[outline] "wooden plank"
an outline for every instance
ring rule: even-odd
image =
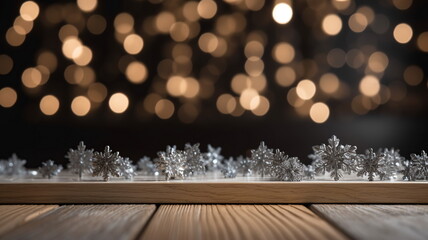
[[[350,236],[356,239],[376,239],[381,240],[404,239],[408,240],[413,239],[428,239],[428,205],[336,205],[312,205],[311,209],[325,217],[331,222],[340,228]]]
[[[21,225],[59,206],[55,205],[0,205],[0,235],[1,235],[11,230],[16,227]]]
[[[344,181],[340,182],[328,181],[300,182],[252,181],[197,181],[186,180],[182,181],[167,181],[99,182],[95,181],[89,182],[62,182],[0,183],[0,203],[14,204],[27,203],[50,204],[99,203],[401,203],[428,204],[428,182],[368,182]]]
[[[156,209],[155,205],[72,205],[61,207],[52,212],[25,224],[7,233],[2,239],[50,239],[54,240],[61,239],[98,239],[102,240],[107,239],[135,239],[141,231],[143,227]]]
[[[278,239],[346,239],[345,235],[339,232],[330,225],[304,206],[298,205],[161,205],[153,217],[142,236],[142,240],[149,239],[222,239],[267,239],[271,240]]]

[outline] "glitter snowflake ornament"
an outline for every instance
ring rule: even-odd
[[[210,171],[216,170],[221,168],[222,164],[223,163],[221,163],[224,158],[221,154],[221,147],[215,148],[212,145],[208,144],[208,153],[207,151],[204,155],[204,164],[207,170]]]
[[[414,154],[410,154],[411,158],[410,162],[411,172],[414,176],[413,175],[412,179],[417,180],[428,180],[428,157],[425,151],[422,150],[420,155]]]
[[[185,175],[186,167],[186,155],[181,151],[176,149],[174,145],[173,147],[167,146],[166,152],[158,152],[158,158],[156,162],[155,162],[159,171],[166,175],[166,180],[175,179],[184,179]]]
[[[398,149],[391,148],[391,149],[386,148],[384,149],[379,149],[377,154],[384,154],[384,158],[380,163],[380,169],[381,173],[380,178],[382,180],[393,180],[397,179],[397,175],[403,168],[402,162],[406,159],[400,155]]]
[[[269,169],[272,160],[273,154],[273,150],[268,148],[263,141],[262,141],[257,149],[252,149],[251,152],[251,159],[253,162],[254,170],[261,175],[262,179]]]
[[[363,176],[367,175],[369,181],[374,181],[374,178],[377,174],[382,180],[385,173],[381,170],[385,167],[383,166],[385,159],[385,154],[381,153],[378,154],[374,153],[373,149],[371,148],[367,150],[365,154],[360,154],[359,159],[357,176]]]
[[[80,181],[82,177],[83,172],[92,173],[92,167],[93,149],[86,149],[86,147],[83,141],[81,141],[78,146],[76,150],[72,149],[71,148],[65,157],[65,158],[69,159],[69,163],[70,162],[68,166],[73,173],[78,174],[79,178]]]
[[[157,171],[155,165],[151,160],[149,157],[145,156],[138,161],[137,166],[138,164],[138,169],[143,173],[148,175],[155,174]]]
[[[3,162],[4,165],[3,170],[4,174],[10,176],[21,176],[25,174],[26,172],[25,163],[26,165],[26,160],[20,159],[14,152],[11,157],[8,160]]]
[[[49,179],[50,179],[54,176],[58,175],[61,171],[62,170],[62,166],[58,165],[55,164],[54,161],[50,160],[47,161],[42,163],[42,165],[39,169],[38,172],[43,176],[41,177],[46,177]]]
[[[238,169],[241,174],[245,177],[251,176],[252,174],[252,169],[253,167],[251,159],[245,157],[245,159],[243,156],[239,156],[237,159]]]
[[[403,169],[400,171],[398,172],[401,173],[403,175],[402,179],[405,180],[411,181],[415,181],[416,179],[415,170],[413,166],[412,165],[411,160],[404,160],[402,164],[403,165]]]
[[[356,146],[346,145],[339,145],[340,141],[337,137],[333,135],[328,141],[328,145],[323,144],[318,146],[314,146],[313,149],[316,161],[315,166],[314,164],[316,173],[321,174],[325,174],[325,172],[329,172],[331,177],[336,181],[343,177],[343,173],[349,174],[355,170],[355,166],[357,158],[356,152],[357,148]]]
[[[225,178],[234,178],[236,177],[238,172],[237,170],[237,166],[236,161],[234,161],[232,157],[227,161],[226,161],[221,171],[223,174]]]
[[[113,153],[109,146],[105,146],[104,152],[95,152],[93,156],[93,162],[92,160],[93,168],[93,176],[102,176],[102,177],[104,181],[108,181],[110,177],[110,176],[119,177],[120,177],[120,159],[119,152],[115,152]]]
[[[186,175],[194,175],[198,173],[205,173],[205,170],[204,159],[199,148],[199,143],[197,143],[193,145],[189,144],[185,144],[185,147],[184,152],[186,156]]]
[[[297,157],[290,157],[283,152],[277,149],[274,155],[273,160],[273,165],[271,173],[272,176],[281,181],[301,181],[303,177],[304,166],[303,165]]]
[[[303,166],[304,170],[304,179],[309,180],[314,180],[315,178],[315,169],[313,165],[311,164],[309,165],[305,165]]]
[[[129,179],[133,179],[133,177],[137,175],[136,171],[136,167],[132,164],[132,161],[128,158],[119,157],[119,168],[120,176],[123,177],[128,180]]]

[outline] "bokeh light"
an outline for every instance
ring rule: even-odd
[[[123,93],[120,92],[112,94],[109,100],[109,106],[112,112],[119,114],[124,113],[127,109],[129,105],[129,100],[127,96]]]
[[[17,94],[15,90],[9,87],[5,87],[1,89],[0,90],[0,106],[4,107],[5,108],[9,108],[13,106],[16,102],[17,100]]]
[[[411,27],[411,26],[406,23],[401,23],[397,25],[396,25],[395,29],[394,27],[393,35],[395,39],[398,43],[404,44],[409,42],[411,39],[413,35],[413,31]]]
[[[88,98],[84,96],[78,96],[74,98],[71,104],[71,108],[73,113],[77,116],[83,116],[87,115],[91,108],[91,104]]]
[[[311,106],[309,114],[312,120],[316,123],[324,123],[329,118],[330,112],[329,108],[326,104],[321,102],[316,102],[318,103],[315,103]]]
[[[279,3],[275,5],[272,11],[272,16],[275,21],[279,24],[287,24],[292,19],[293,15],[293,11],[290,5],[286,3]]]
[[[54,115],[58,110],[60,106],[60,102],[59,102],[58,98],[53,95],[45,95],[40,101],[40,102],[39,106],[42,113],[48,116]]]

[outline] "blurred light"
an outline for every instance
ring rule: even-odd
[[[0,57],[0,75],[4,75],[8,74],[12,70],[14,63],[12,58],[5,54],[1,54]]]
[[[405,10],[411,7],[411,6],[413,2],[413,0],[392,0],[393,5],[398,9],[401,10]]]
[[[193,98],[197,96],[199,92],[200,88],[199,82],[194,78],[189,77],[185,79],[186,83],[186,88],[184,93],[183,94],[184,97],[189,98]]]
[[[416,86],[420,84],[423,80],[424,75],[423,71],[420,67],[415,65],[411,65],[406,68],[403,74],[403,75],[405,82],[411,86]]]
[[[260,58],[256,57],[250,57],[245,63],[244,67],[248,75],[253,76],[258,76],[263,73],[264,67],[264,63]]]
[[[216,30],[220,35],[227,36],[231,35],[237,32],[237,24],[238,24],[233,15],[222,15],[217,18],[215,28]]]
[[[101,103],[106,98],[107,94],[107,89],[102,83],[96,82],[98,83],[93,83],[88,87],[87,94],[90,100],[97,103]]]
[[[183,16],[189,21],[193,22],[198,21],[200,17],[197,10],[198,6],[198,2],[194,1],[187,1],[183,6]]]
[[[170,35],[173,40],[177,42],[182,42],[188,39],[189,38],[190,30],[188,24],[187,24],[184,22],[177,22],[173,24],[172,25],[170,29],[169,28]]]
[[[348,21],[348,24],[350,28],[353,32],[359,33],[364,31],[369,23],[369,22],[366,16],[363,14],[359,12],[357,12],[352,15],[351,16]]]
[[[390,25],[390,23],[389,18],[382,14],[377,14],[375,17],[374,22],[370,25],[373,31],[378,34],[384,34],[388,29]]]
[[[158,101],[155,106],[155,112],[158,117],[162,119],[168,119],[173,115],[174,111],[175,110],[174,105],[170,100],[166,99],[162,99]]]
[[[60,104],[58,99],[55,96],[51,95],[45,95],[41,100],[39,106],[43,114],[48,115],[48,116],[53,115],[58,111],[59,107]]]
[[[420,50],[424,52],[428,52],[428,32],[424,32],[420,34],[417,39],[417,45]]]
[[[52,73],[56,70],[57,66],[57,57],[50,51],[42,51],[38,56],[37,60],[37,64],[40,65],[44,66],[49,69],[50,73]]]
[[[187,89],[187,83],[186,79],[180,76],[173,76],[169,78],[167,82],[166,87],[167,90],[170,95],[176,97],[184,95]]]
[[[87,115],[90,110],[91,106],[89,99],[84,96],[78,96],[74,98],[71,104],[71,108],[73,113],[78,116],[83,116]]]
[[[232,95],[228,94],[222,94],[217,98],[216,105],[219,112],[223,114],[230,114],[235,110],[237,103],[235,99]]]
[[[342,27],[342,21],[340,17],[338,15],[334,14],[327,14],[329,15],[325,16],[322,22],[322,28],[324,32],[328,35],[332,36],[336,35],[341,31]]]
[[[293,60],[295,56],[295,52],[294,48],[291,44],[284,42],[280,42],[282,43],[278,43],[273,47],[272,54],[272,55],[275,61],[276,61],[283,64],[289,63]]]
[[[62,46],[62,51],[65,57],[70,58],[68,59],[73,59],[73,55],[75,54],[77,58],[78,53],[82,53],[82,49],[80,49],[80,51],[75,53],[75,51],[77,48],[82,46],[82,44],[80,40],[75,37],[69,37],[65,39]]]
[[[310,80],[306,79],[305,80],[301,80],[298,84],[296,88],[296,92],[298,96],[299,97],[304,100],[308,100],[312,98],[315,95],[316,91],[316,87],[314,83]]]
[[[272,16],[275,21],[279,24],[286,24],[291,20],[293,15],[293,11],[290,5],[286,3],[279,3],[275,5],[272,12]]]
[[[254,41],[249,41],[245,46],[244,52],[246,57],[248,58],[252,57],[256,57],[260,58],[263,56],[264,52],[264,46],[258,41],[256,41],[252,40]]]
[[[15,20],[13,26],[13,27],[16,32],[17,33],[21,35],[25,35],[29,33],[32,29],[33,27],[33,23],[32,21],[28,21],[24,20],[21,16],[18,16]]]
[[[331,73],[326,73],[321,76],[319,84],[322,91],[328,94],[332,94],[339,90],[340,82],[338,78],[335,74]]]
[[[143,105],[145,110],[150,113],[155,113],[155,106],[158,101],[162,99],[163,98],[159,95],[155,93],[149,93],[144,100]]]
[[[361,7],[356,11],[364,15],[366,19],[368,24],[369,24],[373,23],[375,16],[375,14],[372,8],[368,6],[363,6]]]
[[[27,1],[23,3],[20,8],[20,14],[23,19],[27,21],[33,21],[38,17],[40,9],[39,8],[38,4],[32,1]]]
[[[265,3],[265,0],[245,0],[245,4],[248,9],[254,11],[258,11],[262,9]]]
[[[247,88],[242,92],[240,96],[239,101],[242,107],[247,110],[253,110],[257,108],[260,102],[260,97],[258,93],[255,89],[249,88]]]
[[[394,28],[393,35],[395,40],[399,43],[403,44],[408,43],[411,39],[413,35],[413,31],[409,24],[404,23],[400,23]]]
[[[266,97],[262,96],[260,96],[258,102],[259,100],[259,103],[257,107],[251,110],[254,115],[259,116],[263,116],[269,111],[270,105],[269,101]]]
[[[77,65],[81,66],[85,66],[89,64],[91,62],[92,58],[92,52],[90,48],[86,46],[80,45],[82,46],[77,46],[73,51],[72,56],[73,60]]]
[[[232,79],[231,83],[231,87],[234,92],[238,94],[241,94],[244,89],[252,87],[251,86],[251,82],[248,76],[247,76],[243,74],[236,74]]]
[[[305,101],[303,99],[299,98],[296,92],[296,88],[292,88],[288,91],[287,96],[287,100],[290,105],[296,108],[299,107],[301,107],[304,103]]]
[[[117,15],[114,20],[114,26],[116,31],[122,34],[126,34],[131,32],[133,30],[134,24],[134,18],[128,13],[121,13]]]
[[[40,84],[42,80],[42,75],[40,71],[36,68],[31,67],[24,70],[21,77],[22,83],[28,88],[34,88],[40,85]]]
[[[126,52],[133,55],[140,53],[143,48],[144,44],[144,42],[142,38],[139,35],[135,34],[129,34],[125,39],[123,43],[123,46]]]
[[[175,22],[176,21],[175,17],[172,13],[165,11],[161,12],[156,16],[155,22],[155,25],[158,31],[162,33],[169,33],[169,31],[171,27]]]
[[[346,10],[350,7],[352,2],[350,1],[352,0],[332,0],[332,5],[338,10],[342,11]]]
[[[329,65],[335,68],[339,68],[343,66],[345,63],[346,54],[342,49],[336,48],[331,50],[330,50],[328,54],[327,55],[327,61]]]
[[[389,63],[389,59],[388,59],[387,55],[382,52],[375,52],[371,54],[368,60],[368,67],[374,72],[379,73],[384,72],[387,67]]]
[[[42,65],[38,65],[37,67],[36,65],[36,70],[37,68],[40,72],[42,77],[39,86],[44,85],[48,81],[50,76],[50,72],[48,68]]]
[[[181,121],[185,123],[192,123],[197,117],[199,113],[199,111],[197,107],[194,104],[190,103],[186,103],[182,105],[178,111],[178,116],[180,120]]]
[[[309,114],[312,120],[316,123],[324,123],[329,117],[330,112],[329,108],[326,104],[321,102],[316,102],[318,103],[315,103],[311,106]]]
[[[137,61],[132,61],[127,67],[125,73],[128,80],[133,83],[137,84],[142,83],[147,79],[148,75],[148,71],[146,66],[141,62]]]
[[[105,31],[107,24],[106,20],[103,16],[99,15],[93,15],[89,17],[87,21],[87,27],[89,32],[95,35],[99,35],[103,33]]]
[[[66,24],[61,27],[58,33],[58,35],[59,39],[63,42],[70,37],[77,39],[79,33],[78,29],[74,26],[70,24]]]
[[[6,40],[8,43],[10,45],[14,47],[20,46],[25,40],[25,35],[20,35],[22,34],[17,33],[13,27],[12,27],[8,29],[6,33]]]
[[[248,79],[250,79],[250,87],[254,89],[260,93],[261,92],[265,90],[267,83],[267,82],[266,78],[264,74],[261,74],[257,76],[252,76]]]
[[[360,81],[359,88],[360,92],[364,95],[370,97],[372,97],[378,94],[380,89],[380,85],[379,80],[378,78],[372,75],[367,75]]]
[[[97,0],[77,0],[77,5],[82,11],[86,12],[90,12],[94,10],[97,6]]]
[[[361,67],[365,62],[365,55],[358,49],[352,49],[346,53],[346,63],[351,67],[357,69]]]
[[[214,52],[218,46],[219,45],[219,41],[217,37],[214,34],[210,33],[204,33],[199,37],[198,44],[200,48],[203,52],[210,53]]]
[[[197,11],[200,17],[206,19],[210,19],[214,17],[217,11],[217,5],[214,1],[210,0],[202,0],[198,3],[197,10]]]
[[[109,106],[112,112],[113,111],[115,113],[120,114],[126,111],[129,105],[129,101],[127,96],[124,94],[119,92],[112,95],[109,100]]]
[[[5,87],[0,90],[0,106],[4,107],[5,108],[9,108],[13,106],[16,103],[17,99],[17,94],[15,90],[9,87]]]
[[[295,82],[296,78],[296,74],[293,68],[291,67],[285,66],[281,66],[283,67],[280,67],[276,70],[275,77],[276,82],[281,86],[286,87],[290,86]]]

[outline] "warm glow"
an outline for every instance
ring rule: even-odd
[[[368,62],[368,67],[374,72],[379,73],[384,72],[387,67],[389,63],[389,59],[388,59],[387,55],[382,52],[374,52],[374,53],[370,55]]]
[[[148,73],[147,67],[141,62],[135,61],[133,62],[132,62],[127,66],[125,74],[129,81],[136,84],[142,83],[147,79]]]
[[[24,40],[25,42],[26,35],[22,35],[16,32],[14,28],[12,27],[8,29],[6,33],[6,40],[8,44],[14,47],[17,47],[23,44]]]
[[[258,102],[259,100],[259,103],[257,107],[251,110],[254,115],[259,116],[263,116],[269,111],[270,105],[269,101],[266,97],[262,96],[260,96]]]
[[[309,114],[312,120],[316,123],[324,123],[329,117],[330,112],[329,108],[326,104],[321,102],[316,102],[318,103],[315,103],[311,106]]]
[[[90,110],[91,106],[91,104],[88,98],[84,96],[79,96],[74,98],[71,104],[71,108],[73,113],[78,116],[83,116],[87,115]]]
[[[366,16],[363,14],[358,12],[351,15],[351,17],[349,19],[348,24],[350,28],[353,32],[359,33],[364,31],[366,28],[368,24],[368,20]]]
[[[21,35],[25,35],[29,33],[32,30],[33,26],[33,22],[31,21],[27,21],[22,18],[23,17],[18,16],[15,20],[13,26],[13,27],[16,32],[17,33]]]
[[[82,11],[86,12],[90,12],[94,10],[97,6],[97,0],[77,0],[77,5]]]
[[[45,95],[41,100],[39,106],[43,114],[48,115],[48,116],[53,115],[58,111],[59,107],[60,104],[58,99],[55,96],[51,95]]]
[[[277,3],[273,9],[272,14],[273,19],[279,24],[286,24],[292,19],[293,13],[291,6],[286,3],[279,3],[278,5]]]
[[[340,82],[338,78],[335,74],[331,73],[327,73],[321,76],[319,84],[322,91],[328,94],[332,94],[336,92],[339,88],[340,84]]]
[[[75,48],[72,54],[73,61],[78,65],[81,66],[85,66],[89,64],[91,62],[92,58],[92,52],[90,48],[82,45]]]
[[[116,31],[121,34],[125,34],[129,33],[133,30],[134,24],[134,18],[128,13],[119,13],[115,18],[114,22],[114,26]]]
[[[219,44],[219,40],[218,39],[214,34],[210,33],[203,33],[199,38],[198,43],[201,50],[207,53],[211,53],[215,51],[217,48]]]
[[[81,41],[77,38],[73,36],[74,37],[69,37],[64,40],[62,47],[62,51],[65,57],[70,58],[68,59],[73,59],[73,55],[75,55],[75,57],[78,57],[79,54],[81,54],[83,49],[81,47],[76,53],[75,51],[77,48],[82,46],[82,45]]]
[[[263,73],[264,67],[264,63],[260,58],[256,57],[250,57],[245,63],[244,67],[248,75],[251,76],[255,77],[260,75]]]
[[[32,1],[25,1],[21,6],[20,10],[20,14],[23,19],[27,21],[33,21],[38,17],[40,9],[39,8],[38,4]]]
[[[42,80],[42,73],[36,68],[28,68],[24,70],[21,77],[22,83],[28,88],[34,88],[40,85]]]
[[[9,87],[5,87],[0,90],[0,106],[4,107],[5,108],[9,108],[13,106],[16,103],[17,99],[17,94],[15,90]]]
[[[200,17],[206,19],[210,19],[214,17],[217,11],[217,4],[212,0],[201,0],[198,5],[197,7],[197,11]]]
[[[53,53],[49,51],[44,51],[40,53],[37,59],[37,63],[38,65],[42,65],[49,69],[50,73],[54,72],[56,70],[57,66],[57,58],[54,53]]]
[[[174,111],[174,105],[170,100],[166,99],[162,99],[158,101],[155,106],[155,112],[158,117],[162,119],[168,119],[173,115]]]
[[[170,31],[170,35],[173,40],[177,42],[182,42],[188,39],[189,38],[190,30],[190,29],[187,23],[183,22],[177,22],[172,25],[169,31]]]
[[[88,87],[87,94],[90,100],[97,103],[101,103],[106,98],[107,94],[107,88],[101,83],[93,83]]]
[[[316,91],[316,87],[314,83],[310,80],[306,79],[299,82],[296,88],[296,92],[298,96],[299,97],[304,100],[308,100],[312,98],[315,95]]]
[[[273,47],[272,54],[272,55],[275,61],[276,61],[283,64],[289,63],[293,60],[295,56],[295,52],[294,48],[291,44],[284,42],[280,42],[282,43],[278,43]]]
[[[402,10],[406,10],[406,9],[410,8],[411,4],[412,6],[413,0],[392,0],[393,5],[398,9]]]
[[[398,24],[394,29],[393,34],[395,40],[399,43],[403,44],[408,43],[411,39],[413,35],[413,31],[410,25],[409,25],[405,23],[400,23],[402,24]]]
[[[216,105],[219,112],[223,114],[228,114],[232,113],[235,109],[237,104],[235,99],[232,95],[228,94],[222,94],[217,98]]]
[[[155,26],[159,32],[164,33],[169,33],[169,31],[171,27],[175,22],[176,20],[174,14],[170,13],[172,12],[162,11],[164,12],[160,12],[156,17],[155,22]]]
[[[336,35],[341,31],[342,27],[342,21],[340,17],[338,15],[334,14],[330,14],[326,16],[325,16],[322,22],[322,28],[324,32],[328,35],[332,36]]]
[[[428,32],[424,32],[420,34],[417,39],[417,45],[420,50],[424,52],[428,52]]]
[[[239,101],[242,107],[247,110],[253,110],[257,108],[259,106],[260,102],[260,97],[258,93],[255,89],[249,88],[247,88],[242,92],[240,96]]]
[[[180,76],[173,76],[169,78],[167,82],[166,87],[167,90],[170,95],[176,97],[184,95],[187,89],[187,83],[186,79]]]
[[[291,67],[285,66],[281,66],[283,67],[278,68],[275,74],[275,79],[278,84],[279,85],[285,87],[291,86],[294,82],[296,79],[296,74],[293,68]]]
[[[264,48],[263,44],[258,41],[253,41],[255,40],[248,42],[245,46],[244,52],[246,57],[248,58],[252,57],[256,57],[260,58],[263,56],[264,52]]]
[[[406,68],[403,74],[403,75],[405,82],[411,86],[416,86],[420,84],[423,80],[424,75],[423,71],[420,67],[415,65],[411,65]]]
[[[372,97],[378,94],[380,89],[380,85],[379,80],[378,78],[372,75],[367,75],[360,81],[359,88],[360,92],[364,95],[370,97]]]
[[[120,114],[126,111],[128,107],[129,103],[128,97],[124,94],[119,92],[112,95],[109,100],[109,106],[112,112],[113,111],[115,113]]]
[[[89,17],[87,21],[87,27],[89,31],[90,32],[95,35],[97,35],[101,34],[105,31],[107,24],[106,20],[103,16],[99,15],[93,15]]]
[[[144,44],[143,38],[136,34],[129,34],[125,39],[123,43],[123,46],[126,52],[134,55],[140,53],[143,48]]]
[[[61,27],[58,33],[58,35],[59,39],[63,42],[70,37],[70,38],[74,38],[77,39],[78,37],[79,31],[75,26],[70,24],[66,24]]]
[[[3,54],[1,55],[0,56],[0,75],[5,75],[9,73],[12,70],[13,66],[13,59],[7,55]]]

